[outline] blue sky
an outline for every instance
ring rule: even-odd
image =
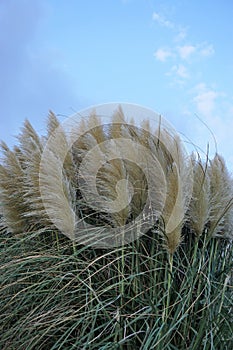
[[[61,120],[79,110],[93,105],[108,102],[127,102],[139,104],[151,108],[161,114],[174,125],[177,130],[185,135],[204,150],[209,142],[212,152],[216,151],[210,130],[195,116],[198,116],[214,133],[218,146],[218,151],[224,156],[231,171],[233,171],[233,44],[232,1],[190,0],[88,0],[82,1],[68,0],[1,0],[0,5],[0,89],[1,97],[0,138],[12,146],[25,118],[28,118],[39,133],[43,134],[46,128],[45,124],[49,108],[59,115]]]

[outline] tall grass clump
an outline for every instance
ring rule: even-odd
[[[26,121],[18,138],[18,144],[11,150],[3,142],[0,173],[0,349],[6,350],[59,349],[91,349],[194,350],[199,349],[228,350],[233,347],[232,331],[233,311],[232,285],[233,191],[232,180],[222,157],[218,154],[211,160],[204,160],[193,154],[188,158],[182,147],[181,140],[160,126],[154,131],[146,119],[139,128],[133,122],[127,123],[120,108],[112,117],[112,122],[104,125],[96,114],[82,120],[67,136],[53,112],[49,115],[46,135],[42,137],[37,134],[30,123]],[[115,146],[120,138],[136,142],[153,156],[154,162],[148,164],[148,173],[155,176],[149,184],[144,170],[128,159],[116,148],[115,157],[99,167],[96,185],[101,198],[116,200],[119,190],[123,189],[124,195],[122,201],[127,204],[120,211],[108,212],[105,202],[89,206],[80,187],[79,171],[82,161],[90,150],[98,146],[99,157],[108,154],[108,140]],[[73,241],[58,229],[56,222],[62,223],[64,229],[71,232],[72,220],[83,220],[88,224],[84,236],[91,235],[90,225],[112,229],[122,227],[135,220],[148,202],[149,195],[159,214],[147,232],[127,244],[104,248]],[[46,210],[41,196],[39,176],[42,155],[47,143],[58,127],[60,128],[59,143],[52,145],[51,177],[42,179],[50,191],[47,200],[55,201],[51,213]],[[62,166],[62,188],[59,183],[57,174],[65,149],[69,148]],[[137,159],[136,149],[129,144],[130,159]],[[87,166],[94,171],[97,158],[93,158]],[[95,196],[84,182],[84,187],[94,202]],[[69,149],[70,136],[76,140]],[[160,178],[156,163],[165,177]],[[122,179],[127,179],[131,187],[124,183]],[[193,184],[189,183],[192,170]],[[167,188],[161,187],[165,180]]]

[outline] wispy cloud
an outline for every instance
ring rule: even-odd
[[[182,87],[182,92],[187,100],[184,113],[181,113],[187,123],[187,136],[197,145],[206,153],[207,145],[209,145],[211,155],[215,152],[217,147],[219,152],[225,155],[233,170],[233,160],[231,143],[233,126],[233,97],[229,97],[218,87],[217,83],[211,85],[211,81],[205,80],[205,73],[202,69],[202,62],[209,60],[215,53],[215,46],[210,42],[205,41],[204,32],[200,41],[194,41],[188,33],[193,29],[190,27],[184,27],[181,23],[177,23],[172,16],[168,21],[161,13],[154,12],[153,17],[157,24],[168,29],[164,41],[157,49],[154,54],[156,60],[163,63],[165,76],[167,77],[169,86],[178,87]],[[201,118],[195,120],[194,116],[195,114]],[[185,100],[181,108],[186,104]],[[210,69],[212,68],[210,61]],[[204,120],[202,124],[200,120]]]
[[[185,46],[181,46],[177,48],[178,53],[181,59],[186,60],[192,55],[196,52],[197,48],[193,45],[183,45]]]
[[[184,61],[190,61],[194,56],[196,59],[200,59],[208,57],[214,54],[214,50],[213,45],[209,44],[195,44],[197,45],[190,44],[186,44],[181,46],[167,47],[161,47],[156,50],[154,54],[154,57],[159,61],[164,62],[168,60],[168,58],[173,58],[180,59]]]
[[[213,55],[215,51],[213,45],[209,44],[204,44],[202,48],[200,48],[200,52],[199,50],[201,56],[206,57]]]
[[[159,12],[153,12],[152,19],[158,23],[159,25],[169,28],[174,28],[174,24],[170,21],[166,19],[163,15],[158,13]]]
[[[215,109],[216,105],[216,99],[222,94],[212,88],[207,87],[205,83],[201,83],[197,85],[194,87],[195,95],[193,99],[193,101],[198,112],[199,113],[204,116],[208,117],[212,115]]]
[[[202,44],[195,44],[197,45],[189,44],[177,47],[177,50],[179,55],[181,59],[186,60],[190,58],[191,56],[195,55],[195,56],[200,58],[203,57],[208,57],[214,54],[214,52],[215,52],[212,44],[209,44],[206,43]]]
[[[172,71],[179,77],[183,79],[187,79],[189,76],[189,74],[187,68],[182,64],[177,64],[179,65],[175,65],[172,67]]]
[[[183,84],[188,78],[192,78],[192,67],[196,71],[193,65],[213,55],[215,52],[214,48],[212,44],[207,42],[195,43],[189,40],[188,32],[188,28],[176,23],[169,20],[162,14],[158,12],[153,12],[153,20],[159,25],[170,29],[171,36],[170,45],[165,45],[157,48],[154,54],[155,59],[160,62],[170,64],[170,69],[164,75],[169,76],[174,80],[170,83],[175,84],[173,83]],[[201,95],[197,99],[201,106]]]
[[[232,138],[233,122],[233,101],[229,101],[229,96],[215,86],[210,86],[202,81],[189,91],[192,96],[188,110],[189,108],[190,130],[190,135],[188,135],[192,141],[196,144],[205,152],[208,144],[210,148],[210,156],[212,157],[216,150],[225,156],[228,161],[228,163],[233,170],[233,160],[231,142]],[[196,113],[200,119],[193,120],[193,113]],[[201,123],[202,120],[205,124]]]
[[[187,36],[187,29],[182,27],[178,29],[178,34],[176,34],[174,38],[174,42],[180,42],[184,40]]]
[[[186,80],[190,78],[190,74],[186,66],[182,64],[176,64],[171,67],[171,68],[166,74],[166,76],[171,77],[172,77],[172,81],[171,85],[178,85],[183,86],[186,81]]]
[[[167,59],[168,58],[172,56],[173,55],[170,49],[162,48],[160,48],[155,51],[154,55],[158,61],[165,62]]]

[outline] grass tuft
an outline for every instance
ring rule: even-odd
[[[233,347],[232,332],[233,310],[232,285],[233,279],[232,272],[233,262],[232,239],[233,229],[232,202],[233,194],[232,179],[221,156],[217,153],[213,160],[202,161],[199,157],[187,157],[183,150],[180,139],[171,135],[161,126],[153,133],[149,121],[143,121],[142,128],[126,123],[123,111],[119,108],[109,125],[102,126],[99,118],[95,114],[84,120],[67,135],[54,114],[50,111],[46,136],[40,138],[27,120],[19,136],[19,145],[11,150],[2,142],[2,163],[0,167],[0,338],[0,349],[7,350],[61,349],[112,350],[154,349],[159,350],[228,350]],[[57,220],[62,224],[65,232],[70,231],[77,217],[97,226],[111,229],[123,226],[138,217],[147,202],[148,196],[161,214],[150,229],[136,240],[126,245],[109,249],[96,248],[74,242],[57,230],[53,222]],[[116,147],[115,156],[98,170],[96,185],[101,196],[115,201],[120,190],[123,194],[121,201],[128,204],[119,212],[106,213],[104,205],[100,211],[87,205],[80,190],[78,172],[82,161],[92,147],[98,147],[97,155],[109,154],[106,141],[111,140],[111,145],[116,146],[119,138],[135,141],[139,144],[138,148],[129,144],[127,151],[130,156],[127,160]],[[44,207],[39,188],[39,168],[42,173],[40,179],[48,189],[48,200],[55,201],[49,216]],[[41,157],[50,138],[51,170],[52,177],[47,177],[41,166]],[[148,184],[145,171],[136,164],[144,164],[148,150],[152,156],[146,168],[152,179]],[[98,157],[92,157],[87,165],[90,175]],[[77,139],[75,143],[63,157],[71,139]],[[57,175],[63,162],[61,187]],[[131,189],[122,179],[127,179],[135,191],[132,196]],[[91,233],[88,228],[79,233],[87,237]],[[90,187],[85,187],[94,201],[95,197]],[[193,170],[193,184],[188,183]]]

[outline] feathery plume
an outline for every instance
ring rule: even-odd
[[[47,126],[47,142],[49,141],[50,146],[55,156],[55,153],[59,160],[64,158],[63,163],[63,167],[65,172],[68,179],[73,183],[75,182],[75,172],[73,159],[72,152],[69,146],[68,139],[68,138],[64,131],[62,126],[55,115],[51,110],[48,117]],[[53,139],[55,143],[54,145],[53,143]]]
[[[167,194],[162,216],[164,228],[164,232],[166,239],[166,247],[170,255],[173,254],[180,244],[182,239],[181,235],[183,226],[185,221],[185,216],[188,206],[192,189],[192,169],[190,159],[186,157],[181,144],[180,137],[171,135],[167,130],[160,129],[157,133],[158,138],[157,147],[157,154],[164,172],[166,178],[167,190]]]
[[[193,169],[194,182],[193,183],[193,191],[187,214],[187,218],[188,224],[192,231],[195,235],[200,236],[203,232],[209,220],[210,210],[209,206],[210,202],[210,183],[209,174],[207,170],[207,164],[203,163],[200,158],[196,159],[193,153],[191,157]]]
[[[210,209],[208,227],[208,231],[210,236],[231,237],[232,239],[232,220],[231,218],[233,202],[233,196],[232,179],[231,179],[224,160],[219,154],[216,154],[214,158],[210,163],[208,170],[210,181]]]
[[[44,207],[45,207],[46,214],[50,219],[51,222],[61,229],[61,231],[69,237],[72,238],[74,233],[75,223],[76,192],[74,187],[76,182],[75,173],[75,169],[71,150],[68,141],[67,136],[65,132],[54,114],[50,111],[47,127],[47,141],[44,148],[40,164],[39,175],[40,190]]]
[[[44,207],[41,198],[40,194],[39,181],[39,172],[41,156],[43,151],[43,145],[41,139],[36,132],[28,120],[25,120],[24,124],[18,137],[19,143],[19,147],[15,149],[21,162],[24,170],[23,181],[23,187],[22,191],[23,195],[23,200],[27,209],[24,214],[24,215],[27,220],[30,230],[41,227],[46,223],[48,223],[48,217],[45,221],[45,216]]]
[[[27,226],[27,222],[25,218],[25,214],[27,211],[27,207],[24,201],[24,171],[18,158],[15,152],[11,151],[3,141],[0,145],[4,156],[4,162],[0,166],[0,199],[2,215],[4,216],[4,220],[7,226],[8,231],[17,233],[25,230]]]
[[[0,199],[1,203],[0,216],[8,231],[19,232],[40,228],[50,228],[56,225],[71,238],[78,218],[92,215],[95,225],[99,223],[113,227],[121,227],[137,218],[143,211],[145,206],[155,209],[156,215],[162,212],[161,219],[164,225],[163,232],[166,239],[165,247],[171,256],[180,244],[182,227],[187,219],[192,230],[199,237],[206,227],[210,235],[232,238],[233,224],[233,189],[232,182],[222,157],[217,154],[208,167],[199,160],[195,160],[192,156],[192,161],[186,156],[179,137],[160,125],[156,131],[152,132],[150,124],[146,119],[139,128],[133,122],[127,123],[122,109],[120,106],[112,118],[112,123],[104,125],[94,111],[87,120],[83,119],[68,133],[59,122],[54,113],[50,112],[47,125],[47,134],[45,138],[38,136],[27,119],[18,138],[20,144],[11,151],[5,143],[1,144],[3,162],[0,166]],[[194,177],[194,185],[192,181],[192,169]],[[192,190],[192,199],[189,205]]]

